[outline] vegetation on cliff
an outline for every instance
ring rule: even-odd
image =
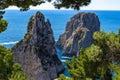
[[[103,32],[105,31],[95,32],[93,36],[94,40],[94,42],[91,46],[84,50],[81,49],[80,52],[79,56],[75,57],[73,57],[71,61],[66,61],[66,62],[68,66],[69,72],[73,78],[75,80],[84,80],[88,79],[95,80],[96,78],[100,78],[100,80],[120,80],[120,64],[119,66],[120,62],[120,57],[119,59],[120,55],[120,31],[119,29],[118,34],[113,33],[115,32],[107,33]],[[60,77],[59,80],[62,80],[63,77]],[[69,80],[69,78],[65,79],[68,80]]]
[[[13,63],[13,54],[10,49],[8,49],[2,46],[0,46],[0,80],[26,80],[26,77],[22,70],[20,65],[17,63]]]

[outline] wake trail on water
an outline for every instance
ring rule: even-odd
[[[9,45],[18,43],[20,41],[11,41],[7,42],[1,42],[0,45]]]

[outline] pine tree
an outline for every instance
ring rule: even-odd
[[[97,78],[100,78],[102,80],[113,80],[111,79],[117,80],[115,79],[119,80],[120,79],[119,75],[120,77],[120,57],[119,59],[120,55],[120,33],[119,35],[120,30],[119,29],[118,34],[116,34],[113,32],[109,33],[105,33],[104,31],[95,32],[93,36],[94,40],[94,42],[91,46],[84,50],[81,49],[80,52],[79,56],[75,57],[73,57],[71,61],[66,61],[66,62],[68,66],[69,72],[73,78],[75,80],[85,80],[89,79],[94,80]],[[112,77],[113,75],[114,73],[114,77]]]
[[[13,65],[13,68],[12,73],[9,79],[10,80],[27,80],[25,73],[22,71],[20,64],[16,63]]]
[[[14,63],[13,60],[13,54],[10,49],[8,49],[2,46],[0,46],[0,80],[27,80],[26,77],[26,76],[22,70],[21,66],[17,63]]]
[[[6,30],[7,28],[8,23],[7,22],[6,20],[1,19],[0,22],[0,33]]]

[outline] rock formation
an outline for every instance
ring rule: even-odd
[[[80,13],[79,13],[73,16],[69,22],[67,23],[65,32],[61,35],[60,35],[59,39],[56,44],[58,47],[62,47],[63,48],[63,52],[62,50],[64,56],[71,56],[79,54],[80,47],[81,48],[83,48],[84,49],[90,46],[93,42],[93,37],[92,39],[93,34],[95,31],[99,31],[100,29],[100,23],[98,17],[94,14],[96,13],[86,13],[82,12]]]
[[[26,34],[23,40],[22,40],[12,48],[12,50],[14,54],[14,61],[20,63],[22,67],[24,72],[26,73],[28,80],[32,79],[35,80],[52,80],[57,77],[59,76],[57,75],[63,71],[64,71],[64,67],[61,62],[58,58],[56,53],[54,37],[53,36],[53,32],[51,28],[51,25],[48,19],[45,23],[45,19],[43,14],[39,12],[38,12],[33,16],[32,16],[30,20],[28,25],[28,29]]]

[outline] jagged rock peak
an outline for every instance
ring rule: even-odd
[[[24,38],[17,44],[12,49],[12,50],[14,54],[14,62],[20,63],[24,72],[26,73],[28,80],[32,79],[35,80],[52,80],[57,77],[59,76],[57,75],[63,71],[64,71],[64,67],[59,59],[58,59],[56,51],[54,38],[53,35],[53,31],[52,31],[50,22],[48,19],[45,23],[45,19],[43,14],[39,12],[38,12],[33,16],[31,17],[29,23],[28,22],[28,27],[27,32]]]
[[[41,12],[37,11],[35,15],[35,17],[41,18],[41,20],[44,20],[45,19],[43,14]]]
[[[94,32],[99,31],[100,29],[100,23],[98,17],[95,13],[85,12],[81,12],[73,16],[67,24],[66,27],[65,32],[61,35],[60,36],[56,44],[58,47],[62,47],[63,48],[63,52],[62,50],[64,56],[68,56],[77,55],[79,53],[79,49],[82,48],[84,49],[88,47],[93,43],[93,39],[92,37]],[[85,33],[84,34],[85,38],[84,36],[83,39],[81,35],[78,35],[78,33],[81,34]],[[87,29],[87,32],[82,29],[85,28]],[[77,28],[80,27],[82,28]],[[75,31],[77,30],[78,32]],[[79,31],[80,29],[80,33]]]

